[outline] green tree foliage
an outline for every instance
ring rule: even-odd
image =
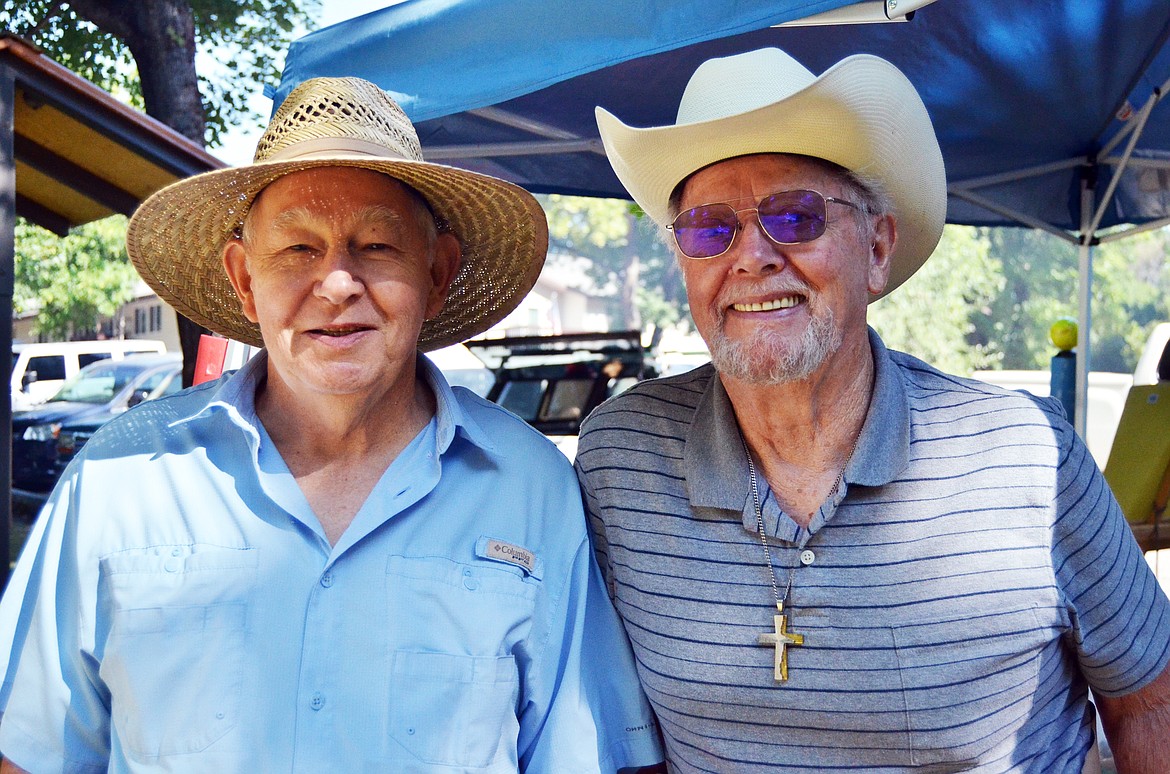
[[[998,366],[1005,369],[1046,369],[1054,350],[1047,337],[1050,325],[1060,316],[1076,316],[1078,276],[1076,248],[1046,233],[1022,228],[983,229],[989,241],[991,252],[999,264],[1003,284],[1000,292],[971,317],[975,327],[972,339],[976,344],[1000,355]]]
[[[1078,248],[1047,233],[1021,228],[980,229],[948,225],[936,252],[907,283],[869,308],[870,321],[891,347],[906,351],[950,372],[964,374],[983,369],[1047,369],[1055,351],[1048,338],[1049,327],[1059,317],[1077,315]],[[541,197],[549,218],[553,263],[561,256],[581,256],[591,260],[590,275],[597,293],[614,298],[613,327],[639,327],[632,320],[664,326],[679,321],[689,325],[685,291],[676,260],[661,238],[657,227],[629,202],[554,196]],[[1093,317],[1093,369],[1131,372],[1153,325],[1170,319],[1170,232],[1161,230],[1098,246],[1094,252]]]
[[[1099,246],[1094,253],[1092,370],[1132,372],[1154,325],[1170,320],[1170,232],[1164,230],[1149,232]]]
[[[278,57],[298,28],[312,27],[310,12],[320,7],[317,0],[55,0],[7,0],[0,14],[0,25],[40,46],[48,56],[113,93],[122,95],[145,112],[196,143],[216,145],[227,126],[260,119],[247,106],[247,91],[240,84],[275,82]],[[192,384],[199,337],[204,329],[180,315],[179,335],[184,357],[183,383]],[[196,58],[201,54],[202,65],[197,73]]]
[[[682,278],[673,254],[662,241],[658,227],[636,205],[620,200],[555,195],[539,196],[549,220],[551,261],[566,256],[587,258],[590,262],[590,278],[599,294],[611,296],[614,301],[613,318],[620,328],[634,329],[649,324],[664,327],[686,319],[688,310]]]
[[[215,146],[228,127],[261,119],[247,104],[248,92],[241,84],[276,83],[284,51],[294,35],[313,26],[311,14],[319,8],[320,0],[142,0],[115,2],[104,0],[6,0],[0,15],[0,25],[40,46],[50,58],[198,141]],[[199,115],[180,116],[189,107],[173,97],[187,93],[193,94]],[[199,56],[197,82],[195,60],[196,51]]]
[[[990,351],[1003,355],[997,366],[1007,369],[1046,369],[1055,350],[1047,337],[1050,324],[1060,317],[1078,315],[1078,248],[1045,233],[1023,228],[983,229],[990,242],[992,255],[999,261],[1004,279],[1003,290],[972,319],[976,329],[971,340]],[[1141,234],[1094,248],[1092,299],[1092,370],[1131,372],[1153,325],[1170,319],[1170,240],[1165,230]]]
[[[68,339],[95,332],[100,317],[113,315],[121,305],[131,299],[138,276],[129,261],[125,249],[126,217],[114,216],[74,229],[68,236],[61,238],[20,218],[16,227],[17,250],[14,289],[14,312],[37,311],[36,331],[50,338]]]
[[[998,261],[991,256],[988,238],[976,229],[957,226],[946,226],[942,239],[931,258],[906,283],[870,306],[868,319],[889,347],[910,353],[948,372],[962,374],[994,366],[998,353],[974,339],[975,325],[972,318],[991,303],[1001,291],[1004,284]]]

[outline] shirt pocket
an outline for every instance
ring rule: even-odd
[[[483,768],[492,763],[502,738],[515,739],[518,731],[515,709],[520,685],[514,657],[476,657],[450,654],[399,650],[393,654],[389,719],[391,737],[419,761],[435,765]]]
[[[243,654],[247,646],[248,599],[255,583],[259,555],[255,550],[184,544],[126,551],[101,559],[102,582],[110,605],[110,625],[101,659],[100,675],[110,691],[112,732],[133,758],[150,761],[164,756],[202,752],[238,725],[243,674]]]
[[[962,767],[1008,739],[1026,721],[1040,682],[1040,655],[1055,637],[1051,628],[1041,625],[1034,607],[1008,611],[974,612],[967,616],[910,623],[893,629],[905,697],[913,763]]]

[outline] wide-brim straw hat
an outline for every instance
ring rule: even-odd
[[[548,248],[547,220],[538,202],[521,187],[489,176],[423,161],[420,143],[411,122],[392,98],[376,85],[357,78],[316,78],[303,82],[288,95],[259,141],[253,165],[208,172],[176,183],[155,193],[141,205],[129,223],[127,237],[128,255],[145,281],[183,316],[218,333],[255,346],[263,346],[259,327],[245,317],[222,264],[223,245],[234,235],[259,192],[275,180],[292,172],[321,167],[351,166],[381,172],[410,186],[427,201],[442,229],[456,235],[462,246],[462,262],[439,315],[424,322],[417,346],[426,351],[457,343],[487,330],[515,308],[536,282]]]
[[[721,160],[758,153],[798,154],[824,159],[880,183],[891,198],[897,223],[897,238],[885,295],[909,278],[928,258],[939,241],[945,219],[947,196],[943,159],[927,110],[913,85],[893,64],[872,55],[850,55],[818,77],[786,53],[773,47],[703,62],[686,85],[674,125],[645,128],[630,127],[599,106],[595,112],[601,138],[615,173],[635,201],[661,226],[670,222],[669,199],[676,186],[694,172]]]

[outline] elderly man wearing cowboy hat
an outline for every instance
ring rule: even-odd
[[[648,215],[671,232],[696,327],[709,345],[713,363],[686,374],[642,383],[596,410],[584,426],[575,463],[585,491],[598,557],[633,644],[640,678],[657,713],[672,772],[880,770],[1078,772],[1096,753],[1091,688],[1122,771],[1169,771],[1161,746],[1170,735],[1170,610],[1092,459],[1053,403],[944,374],[910,356],[888,350],[866,323],[866,305],[906,280],[930,255],[942,233],[947,195],[942,157],[926,110],[911,83],[889,62],[866,55],[848,57],[817,77],[782,51],[766,49],[703,63],[684,90],[676,125],[634,129],[598,108],[601,137],[617,175]]]
[[[128,251],[146,281],[181,312],[220,333],[266,348],[239,372],[167,399],[146,403],[103,427],[62,478],[33,531],[0,610],[0,633],[6,638],[0,751],[28,771],[341,772],[607,772],[661,761],[651,710],[640,692],[629,647],[593,560],[576,478],[556,448],[506,411],[448,383],[419,350],[435,349],[483,331],[513,308],[536,280],[547,247],[544,215],[532,196],[502,180],[423,162],[414,128],[385,92],[359,79],[313,79],[294,89],[265,131],[253,165],[201,175],[165,189],[144,203],[129,225]]]

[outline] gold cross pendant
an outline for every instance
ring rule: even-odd
[[[801,646],[805,643],[803,634],[789,633],[787,629],[787,618],[783,613],[783,602],[778,600],[777,605],[778,614],[774,616],[774,633],[763,633],[758,635],[758,645],[763,646],[774,646],[775,650],[774,663],[774,677],[777,682],[788,680],[787,667],[787,645]]]

